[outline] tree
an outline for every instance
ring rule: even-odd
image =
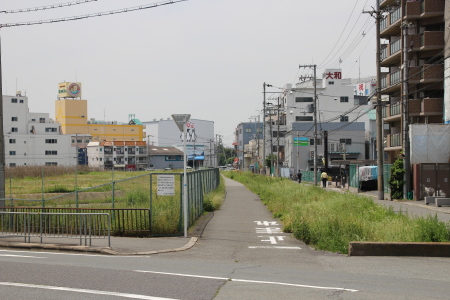
[[[219,165],[221,166],[229,164],[232,164],[236,155],[235,150],[232,148],[226,148],[221,144],[217,146],[218,156]]]
[[[404,163],[402,159],[398,158],[394,163],[391,169],[391,175],[388,183],[391,190],[391,198],[394,199],[402,199],[403,197],[403,184],[406,182],[403,180],[403,176],[405,172],[404,165]]]

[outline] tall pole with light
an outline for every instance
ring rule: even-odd
[[[172,117],[181,132],[183,132],[183,150],[184,154],[183,175],[183,203],[184,233],[184,237],[187,237],[187,231],[189,223],[188,222],[188,210],[187,187],[187,181],[186,162],[187,164],[186,146],[187,132],[186,123],[188,122],[191,115],[189,114],[173,114]]]

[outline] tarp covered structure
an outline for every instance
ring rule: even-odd
[[[411,164],[422,163],[448,163],[450,156],[450,125],[444,124],[414,124],[410,126],[410,160]]]

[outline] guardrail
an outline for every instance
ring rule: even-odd
[[[93,238],[108,238],[108,247],[110,247],[110,237],[111,219],[109,214],[105,213],[50,213],[16,212],[8,212],[0,211],[0,235],[9,236],[24,237],[24,242],[30,243],[31,236],[39,237],[42,244],[44,237],[61,238],[73,238],[79,239],[80,245],[85,244],[91,246]]]

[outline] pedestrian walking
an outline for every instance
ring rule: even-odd
[[[321,173],[321,177],[323,188],[326,188],[326,183],[328,179],[328,175],[325,170]]]
[[[301,183],[302,178],[302,174],[301,170],[298,170],[297,177],[298,183]]]

